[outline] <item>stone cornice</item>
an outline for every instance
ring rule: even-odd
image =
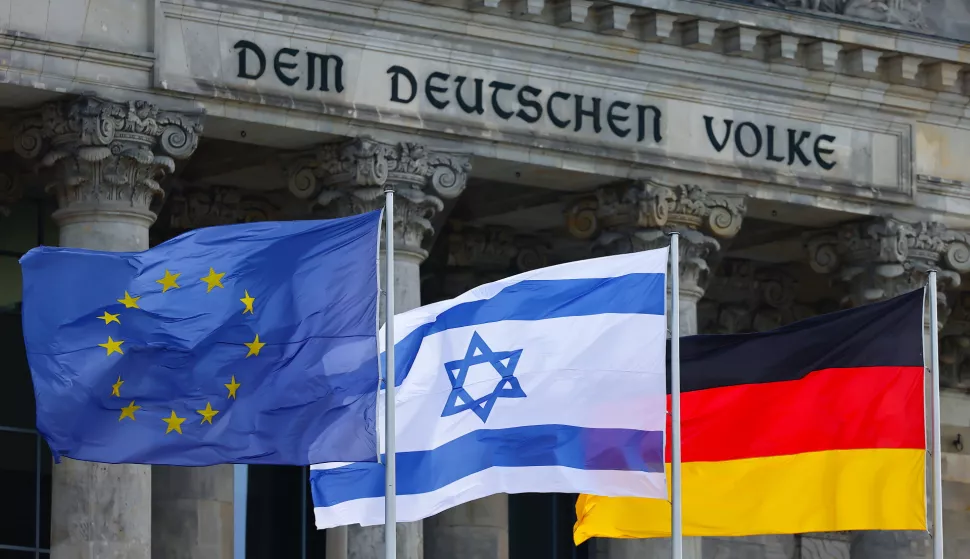
[[[556,23],[560,6],[582,0],[545,0],[541,17],[519,17],[509,1],[467,1],[468,11],[449,10],[433,4],[454,6],[455,1],[415,2],[403,0],[353,2],[330,0],[324,4],[307,0],[290,0],[285,11],[308,21],[321,20],[321,26],[294,26],[286,20],[261,16],[266,4],[253,0],[239,0],[245,11],[227,12],[222,4],[197,0],[163,0],[161,11],[181,19],[268,33],[277,32],[306,40],[328,40],[344,46],[353,46],[355,33],[366,33],[368,49],[394,54],[434,57],[449,34],[462,40],[451,48],[467,51],[468,62],[497,45],[536,59],[535,71],[583,58],[621,75],[629,75],[631,65],[651,68],[651,83],[661,95],[667,73],[696,80],[699,89],[708,83],[719,87],[705,89],[707,99],[721,98],[725,83],[736,83],[750,92],[785,93],[803,98],[813,97],[805,83],[831,84],[835,80],[839,86],[825,89],[824,102],[831,104],[844,96],[847,107],[868,107],[878,111],[890,105],[901,111],[930,111],[933,103],[966,108],[966,97],[939,97],[935,92],[962,93],[962,53],[958,43],[848,22],[834,24],[822,18],[775,13],[730,3],[731,11],[703,2],[679,2],[674,12],[667,1],[645,0],[642,7],[630,5],[617,10],[588,9],[582,21]],[[895,83],[910,86],[896,94],[891,87],[870,104],[864,94],[882,79],[884,89]],[[759,13],[751,27],[740,27],[734,13]],[[401,44],[402,25],[417,43]],[[745,103],[729,92],[723,93],[723,103]],[[925,87],[926,94],[919,94],[917,88],[938,78],[939,87]],[[817,26],[824,28],[820,36],[806,35]],[[696,11],[699,15],[690,21],[682,21]],[[937,61],[957,66],[934,66]],[[736,50],[728,46],[733,42],[739,42]],[[640,50],[648,43],[655,44],[647,50]]]

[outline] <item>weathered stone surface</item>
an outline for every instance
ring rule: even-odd
[[[238,189],[222,187],[191,187],[177,191],[171,195],[169,206],[169,225],[172,229],[184,230],[210,226],[280,219],[279,208],[265,198],[248,194]]]

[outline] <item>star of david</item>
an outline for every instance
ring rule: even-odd
[[[443,418],[470,409],[485,423],[498,398],[522,398],[527,397],[514,373],[523,349],[498,352],[492,351],[479,334],[474,332],[464,358],[444,363],[445,369],[452,383],[453,389],[449,396],[441,415]],[[469,370],[472,366],[488,362],[500,377],[492,391],[481,398],[475,399],[465,390],[464,385]]]

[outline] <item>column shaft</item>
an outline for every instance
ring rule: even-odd
[[[46,104],[19,124],[14,148],[20,156],[33,160],[51,176],[46,189],[56,194],[59,208],[52,216],[60,228],[60,245],[106,251],[142,251],[148,249],[149,229],[157,216],[150,209],[153,201],[164,194],[158,182],[175,170],[175,160],[189,157],[195,149],[202,129],[201,116],[162,111],[148,102],[117,103],[88,96]],[[186,510],[172,516],[167,508],[152,504],[152,471],[149,466],[99,464],[67,460],[53,468],[51,558],[56,559],[149,559],[153,551],[153,523],[170,521],[175,528],[166,532],[164,557],[193,557],[195,541],[183,531]],[[187,480],[174,480],[165,486],[184,488],[192,486]],[[222,557],[206,548],[206,557]],[[156,494],[165,494],[169,487],[161,487]],[[231,556],[231,524],[228,539]]]

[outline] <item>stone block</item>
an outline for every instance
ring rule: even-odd
[[[672,37],[677,19],[676,15],[659,12],[652,12],[639,17],[639,39],[647,41],[662,41]]]

